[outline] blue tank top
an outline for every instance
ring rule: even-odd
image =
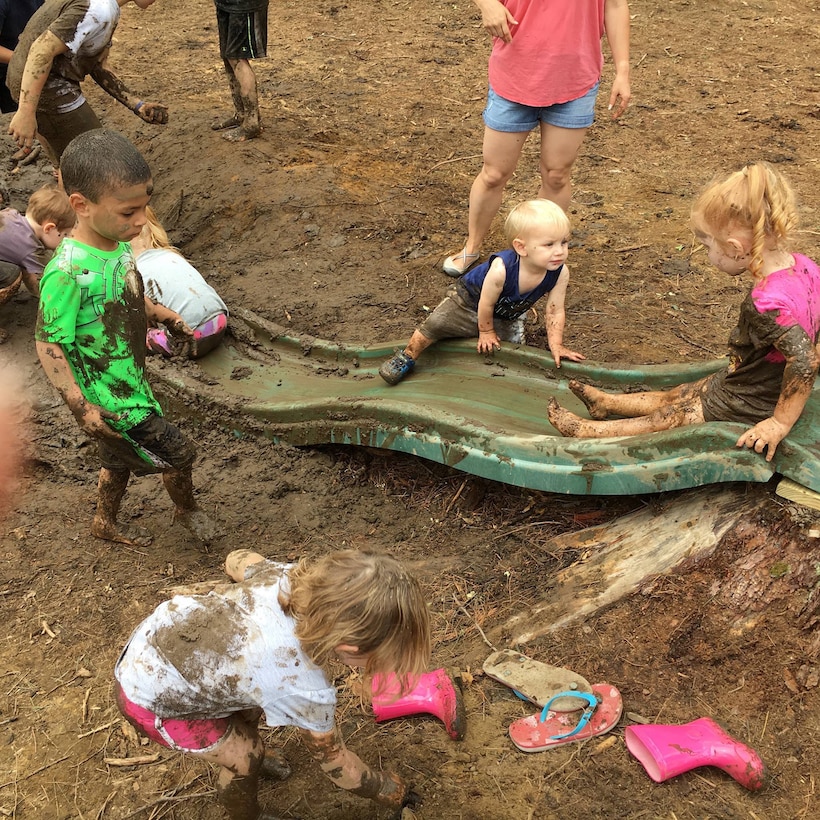
[[[519,289],[519,280],[520,258],[514,249],[507,249],[489,257],[488,261],[477,266],[460,277],[457,286],[462,297],[477,310],[484,281],[495,258],[501,258],[506,270],[505,283],[494,309],[494,317],[511,322],[521,317],[545,294],[552,290],[556,284],[563,269],[563,265],[554,271],[545,271],[544,277],[538,285],[527,293],[521,293]]]

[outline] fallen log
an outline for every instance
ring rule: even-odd
[[[702,488],[624,516],[613,522],[558,536],[544,544],[544,551],[578,550],[581,554],[581,559],[552,576],[540,601],[512,617],[490,633],[500,642],[506,637],[510,645],[525,644],[540,636],[563,628],[606,607],[635,592],[657,575],[681,572],[710,556],[726,532],[742,518],[751,514],[760,504],[760,492],[746,492],[746,486],[732,486],[725,489]]]

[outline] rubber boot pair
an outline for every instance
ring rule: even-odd
[[[711,718],[702,718],[683,725],[633,725],[625,728],[626,744],[631,754],[639,760],[652,780],[659,783],[690,770],[702,766],[714,766],[722,769],[749,790],[756,791],[762,788],[766,780],[766,768],[756,751],[730,736]]]
[[[422,675],[411,692],[399,697],[400,685],[392,675],[386,678],[374,676],[372,690],[380,693],[372,695],[372,705],[376,722],[381,722],[395,718],[419,714],[432,714],[442,721],[450,737],[457,741],[463,739],[466,726],[466,717],[460,689],[445,669],[441,668]]]

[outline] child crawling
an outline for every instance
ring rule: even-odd
[[[143,734],[162,745],[218,765],[217,796],[231,820],[276,820],[276,815],[260,809],[257,797],[259,776],[283,779],[291,773],[282,755],[265,748],[256,726],[263,712],[268,727],[295,726],[313,758],[335,785],[396,811],[417,801],[417,795],[395,774],[372,769],[346,747],[335,720],[336,692],[325,669],[333,659],[364,668],[367,675],[395,675],[405,694],[424,671],[430,656],[430,628],[427,602],[416,580],[391,555],[351,550],[332,552],[315,561],[289,565],[269,562],[256,552],[242,549],[229,553],[224,569],[237,584],[223,585],[206,595],[179,595],[159,606],[132,634],[115,667],[115,695],[122,714]]]
[[[589,438],[635,435],[712,421],[738,421],[751,425],[737,441],[737,446],[752,448],[771,462],[777,447],[799,418],[811,392],[818,368],[818,355],[815,348],[820,334],[820,269],[811,259],[787,249],[798,219],[794,194],[787,180],[766,163],[755,163],[710,184],[693,205],[691,220],[694,233],[707,249],[710,263],[732,277],[747,273],[753,284],[741,305],[738,324],[729,337],[730,363],[726,369],[694,382],[664,391],[611,394],[573,380],[568,386],[586,405],[592,420],[584,419],[561,407],[553,397],[548,405],[549,422],[565,436]],[[626,418],[608,420],[608,415]]]
[[[381,365],[379,373],[388,384],[394,385],[410,374],[419,355],[433,343],[446,338],[471,338],[478,335],[477,349],[479,353],[491,353],[501,347],[501,340],[517,343],[524,342],[523,319],[528,310],[545,294],[549,294],[545,316],[549,348],[558,368],[563,358],[578,362],[586,357],[563,346],[565,319],[565,299],[569,278],[567,264],[570,224],[563,210],[552,201],[539,199],[522,202],[509,213],[503,230],[510,249],[491,255],[488,261],[462,275],[429,317],[413,334],[405,349]]]

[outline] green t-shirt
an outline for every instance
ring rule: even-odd
[[[144,368],[146,349],[145,339],[147,326],[143,286],[129,245],[122,243],[113,251],[103,251],[70,239],[64,239],[45,268],[40,284],[40,299],[35,339],[60,345],[70,365],[80,390],[88,401],[120,416],[119,420],[109,422],[114,429],[123,432],[142,422],[152,413],[162,413],[147,381]]]

